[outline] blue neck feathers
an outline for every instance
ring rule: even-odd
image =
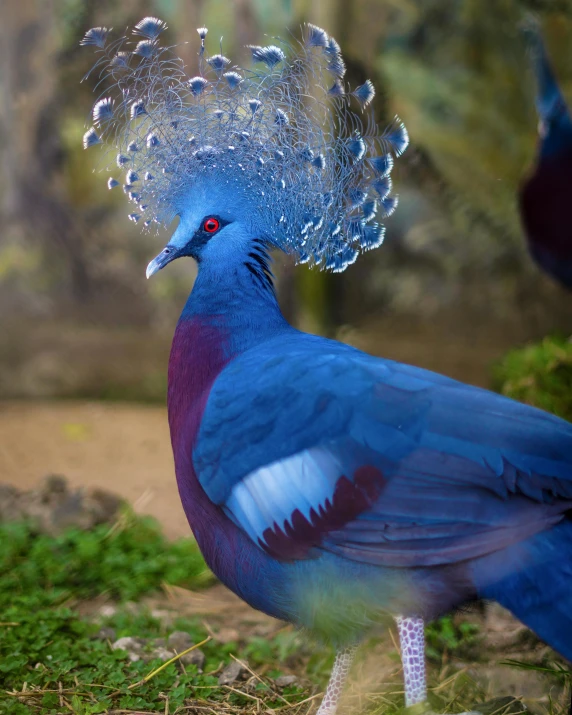
[[[194,286],[181,315],[180,324],[196,318],[224,331],[231,343],[226,347],[232,355],[242,352],[250,346],[284,331],[293,330],[283,317],[277,301],[267,252],[261,242],[253,241],[250,252],[236,263],[223,265],[208,260],[199,263],[199,272]]]

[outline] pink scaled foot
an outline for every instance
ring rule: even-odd
[[[427,701],[424,643],[424,624],[423,619],[416,617],[407,618],[399,616],[396,619],[399,637],[405,689],[405,702],[406,708]]]
[[[411,715],[428,714],[432,712],[427,698],[425,659],[424,623],[421,617],[407,617],[397,616],[396,620],[399,637],[405,689],[405,703]],[[475,711],[458,714],[461,715],[481,715]]]
[[[357,649],[356,647],[351,647],[338,652],[335,659],[333,669],[326,690],[324,697],[316,715],[335,715],[337,707]]]

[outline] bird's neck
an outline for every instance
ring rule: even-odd
[[[237,355],[283,331],[292,330],[284,318],[278,304],[270,272],[263,270],[261,266],[250,261],[237,263],[223,270],[217,265],[199,264],[199,272],[192,291],[183,310],[178,326],[175,341],[190,331],[198,338],[196,333],[198,324],[206,342],[216,341],[223,360],[227,362]],[[201,342],[190,345],[193,352],[202,350]]]
[[[551,163],[562,160],[569,162],[572,155],[572,120],[567,117],[556,124],[549,126],[545,136],[540,143],[539,161]]]
[[[281,333],[293,330],[283,317],[277,302],[271,279],[261,273],[257,276],[242,262],[223,271],[216,266],[200,265],[197,279],[178,323],[173,342],[169,365],[169,385],[168,396],[169,418],[174,449],[181,448],[181,441],[194,440],[212,384],[223,368],[237,355]],[[192,429],[187,420],[193,420]]]

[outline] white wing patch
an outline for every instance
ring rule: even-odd
[[[264,532],[276,525],[284,531],[286,524],[291,525],[291,517],[294,511],[298,510],[309,520],[311,508],[318,512],[320,506],[332,499],[337,481],[344,473],[342,465],[338,459],[326,449],[317,447],[296,454],[258,469],[249,474],[234,486],[224,506],[225,510],[231,519],[244,530],[257,545],[264,540]]]

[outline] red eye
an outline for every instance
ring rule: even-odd
[[[219,221],[213,217],[209,217],[204,222],[204,230],[209,233],[214,233],[219,229],[220,225]]]

